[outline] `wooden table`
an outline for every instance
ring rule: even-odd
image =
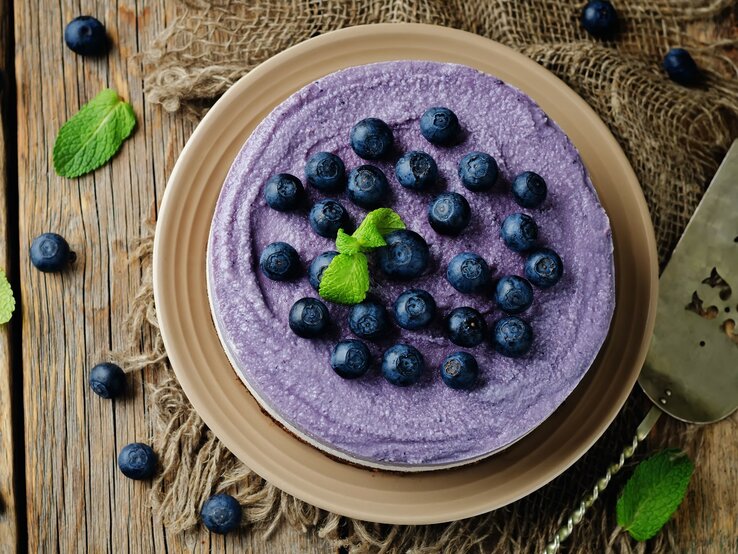
[[[134,377],[133,393],[123,401],[107,402],[90,393],[87,383],[88,371],[108,349],[122,348],[122,326],[142,274],[140,266],[129,260],[133,242],[143,233],[145,222],[154,216],[167,178],[178,155],[193,130],[193,124],[147,103],[142,90],[141,65],[135,57],[173,17],[173,5],[150,0],[70,1],[16,0],[12,9],[7,1],[0,4],[0,62],[5,74],[2,104],[5,135],[0,134],[0,206],[0,266],[7,269],[21,303],[11,324],[0,328],[0,552],[176,552],[180,551],[281,552],[328,552],[319,539],[283,527],[267,545],[258,534],[245,531],[226,539],[201,532],[184,538],[170,534],[147,508],[147,485],[124,478],[116,468],[116,453],[125,443],[150,439],[144,383],[153,383],[160,377],[150,372]],[[726,552],[738,549],[738,447],[735,422],[726,422],[708,428],[704,458],[676,523],[681,551]],[[139,119],[138,129],[111,164],[79,180],[66,180],[55,175],[50,158],[58,127],[104,87],[112,87],[132,103]],[[62,44],[64,24],[81,13],[92,13],[106,23],[114,48],[106,59],[88,59],[76,56]],[[79,256],[73,268],[59,275],[45,275],[31,267],[27,250],[33,238],[44,231],[55,231],[65,236]],[[716,29],[695,29],[699,34],[714,34]]]

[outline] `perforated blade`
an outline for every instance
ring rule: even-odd
[[[654,334],[647,359],[639,380],[640,385],[653,402],[666,413],[680,420],[695,423],[710,423],[726,417],[738,407],[738,142],[735,140],[686,229],[660,279],[660,293]]]

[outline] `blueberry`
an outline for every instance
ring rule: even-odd
[[[446,192],[438,195],[430,204],[427,213],[429,222],[432,228],[438,233],[448,235],[457,235],[466,228],[470,221],[471,217],[471,209],[469,204],[465,197],[460,194],[453,192]]]
[[[389,320],[387,312],[384,306],[380,303],[374,300],[369,299],[353,306],[350,311],[348,319],[350,329],[356,335],[361,338],[368,339],[375,339],[380,337],[386,333],[389,328]]]
[[[447,280],[458,291],[464,293],[476,293],[481,292],[486,288],[489,283],[490,277],[490,270],[485,260],[475,253],[467,252],[462,252],[454,257],[450,262],[447,269]]]
[[[404,344],[396,344],[385,351],[383,356],[381,370],[385,379],[392,384],[398,386],[408,386],[417,383],[420,379],[425,367],[425,363],[422,354],[414,347]]]
[[[544,248],[531,253],[527,258],[525,264],[525,274],[529,281],[540,288],[546,289],[553,286],[561,279],[563,272],[563,264],[561,259],[555,251]]]
[[[514,275],[501,277],[496,286],[495,295],[495,300],[499,308],[504,311],[511,314],[518,314],[523,312],[529,308],[533,300],[533,290],[531,284],[524,278]]]
[[[375,160],[388,156],[392,150],[393,140],[393,133],[389,126],[383,121],[377,118],[366,118],[355,124],[350,133],[350,139],[351,147],[358,156],[364,159]]]
[[[64,39],[67,46],[73,51],[78,54],[86,56],[100,56],[105,54],[108,49],[108,40],[104,25],[98,20],[91,16],[79,16],[67,24],[64,33]]]
[[[132,443],[123,447],[118,456],[118,465],[120,470],[126,477],[136,480],[144,480],[153,476],[156,469],[157,457],[151,447],[142,443]]]
[[[94,366],[90,372],[89,379],[90,388],[99,396],[106,399],[116,398],[122,393],[125,387],[125,373],[118,365],[111,363],[101,363]]]
[[[293,332],[300,337],[305,338],[314,338],[319,336],[325,332],[329,325],[330,319],[328,310],[324,303],[315,298],[305,297],[294,303],[289,314],[289,325]]]
[[[208,498],[203,505],[200,514],[201,519],[206,528],[213,533],[222,534],[226,534],[235,529],[240,525],[242,514],[242,507],[233,496],[225,494],[217,494]]]
[[[446,328],[450,341],[459,346],[466,347],[473,347],[481,344],[484,340],[487,328],[483,317],[476,309],[469,307],[460,307],[453,310],[446,319]]]
[[[536,245],[538,237],[538,227],[533,218],[525,214],[519,213],[515,213],[506,217],[501,226],[500,231],[500,236],[508,248],[516,252],[523,252],[531,249]]]
[[[495,184],[497,180],[499,171],[496,160],[491,156],[483,152],[474,151],[469,153],[462,158],[459,164],[458,174],[464,187],[475,192],[481,192],[490,190]]]
[[[495,323],[492,337],[494,348],[501,354],[507,357],[517,358],[522,356],[529,351],[532,343],[533,333],[530,325],[521,319],[515,316],[510,316],[500,319]]]
[[[467,390],[473,388],[477,380],[479,371],[478,364],[474,356],[466,352],[459,351],[449,355],[444,360],[441,365],[441,374],[443,382],[452,389],[463,390]]]
[[[304,189],[300,180],[296,177],[287,173],[282,173],[271,176],[266,182],[263,193],[265,200],[270,207],[278,211],[290,211],[296,209],[300,204],[304,196]]]
[[[582,11],[581,22],[586,31],[591,35],[597,38],[608,39],[614,36],[618,27],[618,16],[616,11],[612,4],[606,0],[590,0]]]
[[[419,191],[424,190],[433,185],[438,180],[438,169],[435,161],[428,153],[417,151],[410,151],[401,157],[398,161],[395,168],[396,177],[402,186],[410,189]]]
[[[665,56],[663,62],[663,67],[671,80],[683,85],[692,85],[698,83],[701,76],[700,71],[694,60],[689,53],[689,52],[681,48],[672,48]]]
[[[394,314],[397,324],[404,329],[415,330],[426,327],[430,324],[436,313],[436,304],[434,298],[426,291],[419,289],[409,289],[400,294],[394,304]]]
[[[347,194],[350,200],[361,207],[368,209],[379,207],[387,196],[389,191],[389,185],[387,179],[382,170],[375,166],[371,165],[362,165],[351,171],[348,180]]]
[[[43,233],[33,240],[30,250],[30,259],[32,264],[39,270],[43,272],[59,272],[76,258],[75,254],[70,249],[69,245],[65,239],[59,235],[54,233]]]
[[[326,251],[315,257],[309,266],[308,275],[309,281],[312,287],[317,291],[319,291],[320,283],[325,270],[331,262],[339,253],[335,251]]]
[[[407,230],[396,230],[384,237],[387,245],[379,249],[379,264],[383,272],[389,277],[399,279],[409,279],[418,277],[425,272],[429,264],[430,258],[430,250],[424,239],[417,233]]]
[[[458,119],[455,113],[449,109],[444,107],[432,107],[425,111],[420,120],[420,126],[421,134],[430,142],[436,145],[452,145],[460,140],[461,130]]]
[[[309,213],[309,222],[312,228],[318,235],[328,238],[335,238],[339,229],[344,228],[348,223],[348,213],[344,207],[338,201],[330,199],[324,199],[315,203],[312,207]]]
[[[343,190],[346,180],[345,167],[343,161],[337,156],[328,152],[319,152],[308,159],[305,171],[307,182],[312,186],[321,191],[326,193],[337,192]]]
[[[525,208],[537,208],[545,201],[547,194],[547,186],[545,180],[539,175],[531,171],[526,171],[515,177],[511,187],[513,196],[518,205]]]
[[[368,348],[363,342],[353,339],[340,341],[334,348],[332,352],[330,362],[333,369],[339,376],[345,379],[352,379],[360,377],[366,374],[371,364],[371,356]]]
[[[292,279],[299,275],[300,269],[300,262],[299,255],[292,246],[284,242],[275,242],[266,246],[262,252],[260,258],[259,266],[263,274],[270,279],[278,281],[283,281]]]

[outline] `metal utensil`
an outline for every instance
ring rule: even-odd
[[[655,328],[649,351],[638,382],[654,405],[639,426],[633,439],[594,487],[581,501],[544,550],[545,554],[555,553],[610,481],[645,438],[663,413],[687,423],[705,424],[719,421],[738,409],[738,139],[732,145],[687,227],[660,279],[660,291]]]

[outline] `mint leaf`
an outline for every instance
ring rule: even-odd
[[[405,229],[405,224],[397,213],[388,208],[380,208],[368,213],[360,225],[352,236],[358,240],[364,248],[375,248],[387,245],[383,237],[391,232],[400,229]]]
[[[13,312],[14,312],[16,304],[10,284],[4,271],[0,269],[0,324],[7,323],[11,318]]]
[[[337,234],[336,243],[336,248],[339,253],[348,254],[354,254],[360,251],[361,245],[357,239],[352,236],[345,233],[343,229],[339,229]]]
[[[617,502],[616,511],[618,525],[626,529],[635,540],[642,541],[652,538],[670,518],[684,498],[694,467],[690,459],[678,449],[669,449],[658,453],[639,464],[625,486]]]
[[[340,254],[334,258],[324,272],[320,283],[319,292],[320,296],[327,300],[341,304],[355,304],[364,300],[369,287],[369,276],[367,258],[363,253],[358,252],[354,254]]]
[[[105,89],[84,106],[61,127],[53,148],[53,162],[55,170],[59,175],[70,178],[79,177],[103,165],[112,158],[135,127],[136,119],[132,107],[118,96],[117,92],[111,89]]]

